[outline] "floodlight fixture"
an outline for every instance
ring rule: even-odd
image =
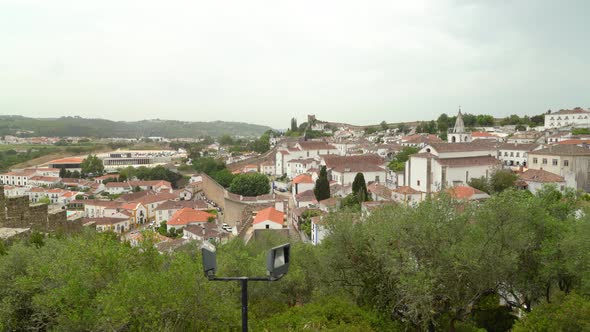
[[[217,277],[216,250],[212,244],[206,242],[201,246],[203,269],[206,278],[211,281],[239,281],[241,287],[242,309],[242,332],[248,332],[248,294],[247,287],[248,281],[274,281],[278,280],[288,273],[290,258],[290,244],[288,243],[270,249],[267,254],[267,277]]]

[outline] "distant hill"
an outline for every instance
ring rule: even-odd
[[[133,138],[155,136],[161,136],[170,138],[189,137],[197,137],[207,135],[215,137],[226,134],[234,136],[259,136],[271,128],[266,126],[236,122],[215,121],[211,122],[195,122],[168,120],[146,120],[130,122],[122,121],[113,121],[101,119],[88,119],[79,117],[43,118],[29,118],[20,116],[0,115],[0,135],[14,135],[19,131],[34,131],[30,136],[54,136],[61,137],[68,136],[113,137]]]

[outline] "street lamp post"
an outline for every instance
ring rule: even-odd
[[[203,269],[205,275],[209,281],[239,281],[241,288],[242,312],[242,332],[248,332],[248,281],[276,281],[282,278],[288,272],[290,257],[290,244],[288,243],[270,249],[267,254],[267,277],[216,277],[216,271],[217,269],[215,248],[207,243],[201,248],[202,252]]]

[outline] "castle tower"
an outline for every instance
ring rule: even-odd
[[[454,128],[449,130],[447,135],[447,139],[449,143],[468,142],[472,142],[472,137],[471,133],[466,132],[464,123],[460,107],[455,124]]]

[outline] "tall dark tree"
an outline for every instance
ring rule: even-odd
[[[363,173],[358,172],[360,173],[357,173],[353,181],[352,188],[353,193],[356,197],[359,203],[363,202],[368,200],[368,193],[366,185],[366,182]]]
[[[322,166],[320,172],[319,177],[316,181],[316,183],[314,189],[314,193],[317,200],[320,201],[325,199],[330,198],[330,194],[329,179],[328,181],[326,166]]]
[[[297,131],[298,129],[297,121],[296,118],[291,118],[291,125],[290,127],[291,131]]]

